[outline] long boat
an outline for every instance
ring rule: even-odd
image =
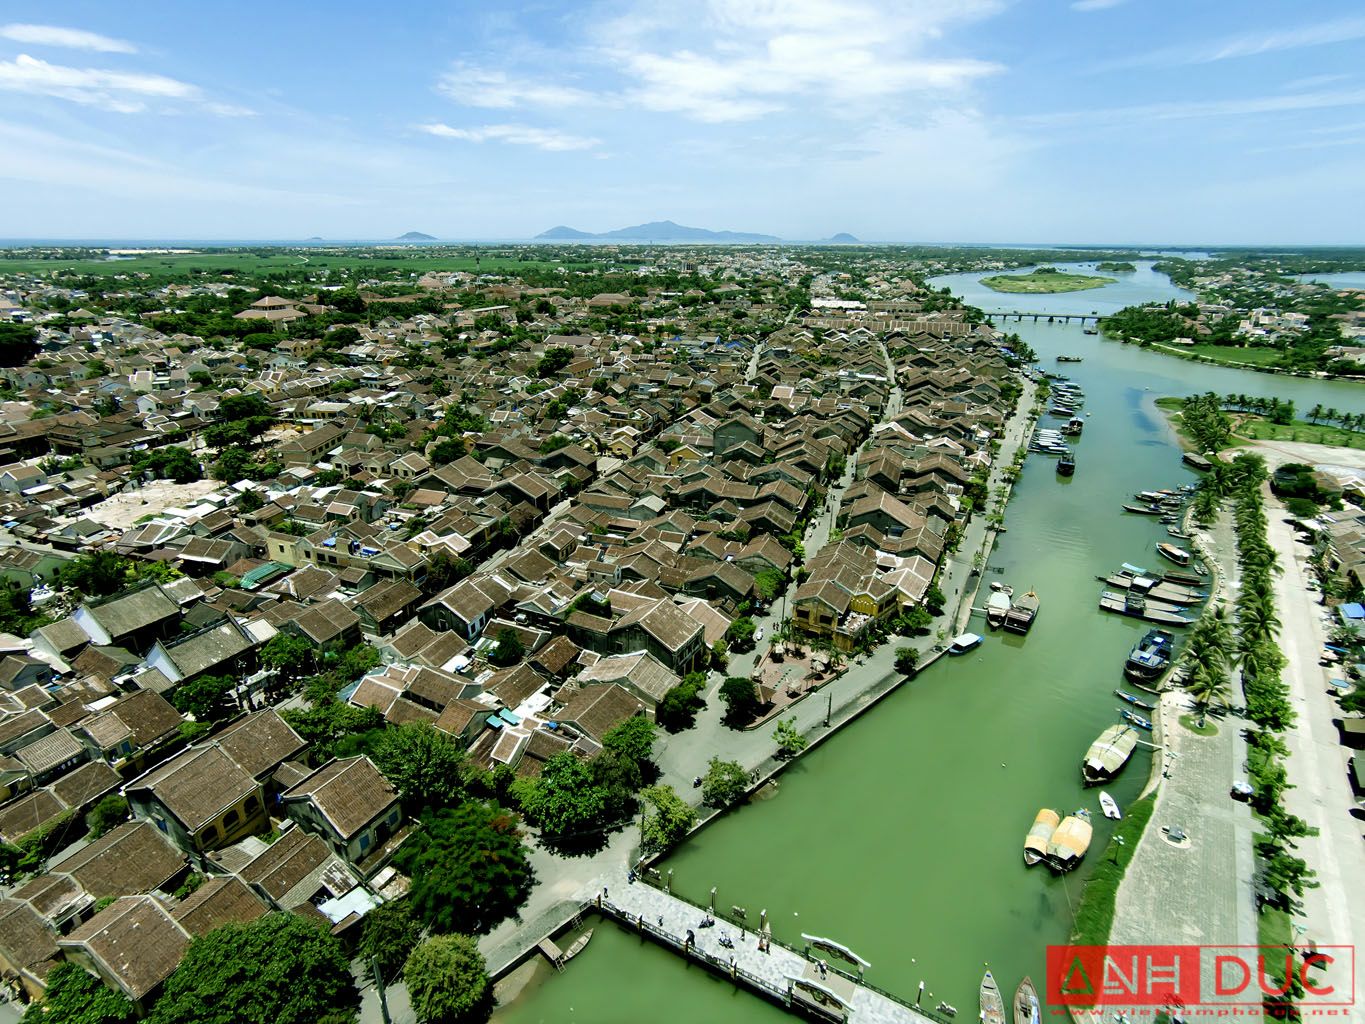
[[[1164,580],[1174,583],[1197,587],[1207,585],[1207,571],[1197,568],[1193,568],[1188,571],[1180,570],[1166,571],[1163,575]]]
[[[1194,556],[1190,551],[1168,542],[1157,542],[1156,549],[1159,554],[1178,565],[1187,567],[1191,562]]]
[[[1189,586],[1167,582],[1158,574],[1134,576],[1122,570],[1105,577],[1097,577],[1110,586],[1119,589],[1132,589],[1146,597],[1162,603],[1174,605],[1192,605],[1201,603],[1207,599],[1205,593]]]
[[[1014,1024],[1040,1024],[1041,1005],[1036,991],[1030,978],[1026,976],[1017,988],[1014,999]]]
[[[1055,871],[1062,872],[1074,869],[1079,863],[1089,848],[1093,833],[1089,810],[1080,809],[1064,818],[1048,845],[1048,863]]]
[[[565,951],[561,962],[564,963],[570,960],[583,950],[589,942],[593,934],[593,929],[589,929],[578,937]]]
[[[1122,506],[1123,511],[1134,514],[1154,516],[1159,516],[1163,514],[1162,509],[1156,506],[1144,505],[1137,505],[1125,503]]]
[[[1120,689],[1115,689],[1114,694],[1122,700],[1131,705],[1138,708],[1149,711],[1154,710],[1154,705],[1134,695]]]
[[[1151,721],[1127,709],[1119,709],[1119,714],[1127,721],[1138,728],[1142,729],[1146,731],[1151,731],[1153,727]]]
[[[1182,457],[1183,461],[1188,465],[1197,470],[1206,471],[1211,469],[1212,465],[1211,461],[1205,457],[1196,453],[1190,452],[1185,452]]]
[[[1184,626],[1192,623],[1193,619],[1170,610],[1168,606],[1150,607],[1142,596],[1130,592],[1126,595],[1105,591],[1100,594],[1099,606],[1101,610],[1143,619],[1165,625]]]
[[[1040,605],[1040,600],[1036,592],[1030,589],[1026,594],[1016,599],[1004,620],[1004,627],[1007,631],[1022,634],[1027,633],[1031,627],[1037,615]]]
[[[1082,765],[1083,780],[1088,785],[1105,782],[1116,776],[1131,756],[1136,746],[1138,736],[1132,727],[1124,725],[1111,725],[1105,729],[1089,748]]]
[[[1048,845],[1061,820],[1061,816],[1056,811],[1049,808],[1041,808],[1024,841],[1023,857],[1026,865],[1033,866],[1046,858]]]
[[[1003,1000],[998,986],[991,972],[987,970],[983,977],[980,988],[980,1019],[983,1024],[1005,1024],[1005,1016]]]
[[[998,628],[1003,625],[1012,605],[1011,594],[1002,589],[991,592],[987,602],[986,615],[988,624],[992,628]]]
[[[1124,667],[1125,676],[1138,682],[1154,682],[1169,668],[1173,655],[1174,635],[1167,631],[1153,628],[1147,632],[1131,650]]]

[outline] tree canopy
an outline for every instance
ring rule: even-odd
[[[390,983],[397,978],[410,954],[421,939],[421,924],[414,918],[409,900],[401,899],[385,903],[366,914],[363,920],[363,929],[358,951],[370,973],[377,966],[383,983]]]
[[[426,807],[439,808],[453,805],[459,801],[465,791],[464,776],[466,761],[463,749],[453,738],[426,722],[410,722],[384,730],[371,757],[378,768],[397,789],[409,811]]]
[[[657,853],[669,849],[687,835],[697,822],[697,812],[679,796],[670,785],[654,785],[642,791],[641,796],[645,806],[642,822],[642,845],[648,853]]]
[[[23,1024],[132,1024],[137,1019],[133,1005],[123,994],[114,990],[81,968],[71,963],[60,963],[48,974],[46,995],[42,1001],[31,1004],[23,1017]]]
[[[574,839],[584,839],[591,833],[597,833],[607,825],[609,797],[606,787],[599,785],[589,764],[572,752],[565,751],[554,755],[547,760],[539,778],[518,781],[514,791],[522,807],[548,840],[559,842]]]
[[[338,940],[325,929],[292,913],[272,913],[247,924],[228,924],[193,941],[148,1017],[150,1024],[240,1024],[245,1021],[269,1021],[273,1024],[348,1024],[356,1018],[359,1000],[346,956]]]
[[[410,996],[413,1010],[421,1024],[475,1024],[488,1018],[492,1008],[491,987],[484,959],[474,939],[464,935],[443,935],[428,939],[414,949],[404,968],[404,980]]]
[[[708,769],[703,779],[702,794],[704,803],[709,806],[719,808],[730,806],[743,798],[751,782],[750,773],[737,761],[723,761],[713,756],[708,763]]]

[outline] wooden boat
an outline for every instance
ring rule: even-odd
[[[1168,526],[1167,531],[1167,535],[1175,539],[1189,539],[1189,534],[1177,527],[1173,526]]]
[[[1165,625],[1181,626],[1190,625],[1193,619],[1170,610],[1168,606],[1150,607],[1143,596],[1129,591],[1126,595],[1104,590],[1100,595],[1099,606],[1101,610],[1143,619]]]
[[[1180,570],[1166,571],[1163,575],[1164,580],[1173,583],[1196,587],[1207,585],[1207,572],[1196,567],[1186,571]]]
[[[1127,703],[1138,708],[1149,711],[1154,710],[1154,705],[1141,699],[1135,695],[1126,692],[1120,689],[1115,689],[1114,694]]]
[[[1040,1024],[1041,1005],[1036,991],[1030,978],[1026,976],[1017,988],[1014,999],[1014,1024]]]
[[[1007,631],[1022,634],[1028,633],[1037,615],[1040,605],[1040,600],[1034,590],[1030,589],[1026,594],[1015,600],[1004,621],[1004,627]]]
[[[1147,505],[1135,505],[1126,503],[1122,505],[1123,511],[1134,514],[1154,516],[1158,516],[1162,514],[1162,510],[1158,507]]]
[[[1057,474],[1063,476],[1070,476],[1074,475],[1076,464],[1074,456],[1069,453],[1062,456],[1056,467]]]
[[[1083,328],[1083,334],[1092,336],[1099,334],[1098,330],[1094,328]]]
[[[972,650],[981,644],[984,638],[977,634],[971,633],[964,633],[954,638],[949,646],[948,653],[952,655],[962,655]]]
[[[1062,433],[1067,436],[1079,436],[1083,433],[1084,425],[1084,420],[1079,417],[1073,417],[1062,429]]]
[[[1152,629],[1134,645],[1125,663],[1125,676],[1136,681],[1145,682],[1154,682],[1169,668],[1173,655],[1174,634],[1164,630]]]
[[[1056,361],[1062,363],[1079,363],[1083,361],[1083,357],[1071,355],[1060,355],[1056,357]]]
[[[1139,728],[1147,731],[1151,731],[1153,727],[1151,722],[1147,719],[1127,709],[1119,709],[1120,716],[1133,725]]]
[[[1114,820],[1121,820],[1122,813],[1116,801],[1106,792],[1100,790],[1099,799],[1103,812],[1107,818]]]
[[[1207,596],[1201,591],[1182,585],[1165,582],[1158,573],[1150,576],[1133,576],[1120,572],[1102,579],[1104,583],[1119,589],[1129,589],[1149,600],[1168,605],[1192,605],[1202,603]]]
[[[988,623],[991,628],[998,628],[1003,625],[1012,605],[1010,594],[1003,589],[992,592],[988,600],[986,614]]]
[[[1089,847],[1093,833],[1089,811],[1084,809],[1080,809],[1064,818],[1048,845],[1048,865],[1058,872],[1071,871],[1083,858]]]
[[[1159,554],[1178,565],[1183,566],[1188,566],[1192,560],[1193,556],[1191,552],[1168,542],[1157,542],[1156,547]]]
[[[1054,810],[1047,808],[1041,808],[1025,838],[1023,855],[1025,864],[1029,866],[1035,865],[1046,858],[1048,845],[1061,820],[1061,816]]]
[[[983,976],[980,988],[980,1019],[983,1024],[1005,1024],[1005,1017],[1003,1001],[999,988],[991,973],[988,969]]]
[[[589,929],[577,938],[565,951],[561,963],[566,962],[570,960],[583,950],[588,944],[593,934],[593,929]]]
[[[1211,461],[1203,456],[1192,452],[1185,452],[1181,459],[1188,465],[1197,470],[1204,471],[1211,469],[1212,465]]]
[[[1105,729],[1089,747],[1082,764],[1082,774],[1085,784],[1091,785],[1107,781],[1115,777],[1127,762],[1135,749],[1138,737],[1134,729],[1126,725],[1111,725]]]

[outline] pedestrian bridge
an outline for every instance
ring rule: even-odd
[[[1042,320],[1049,322],[1068,322],[1075,321],[1083,323],[1093,321],[1097,322],[1100,316],[1096,313],[1086,314],[1075,314],[1019,311],[1007,311],[1001,312],[985,313],[987,320],[998,320],[1003,322],[1012,319],[1019,321],[1030,319],[1035,322]]]

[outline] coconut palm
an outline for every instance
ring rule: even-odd
[[[1195,670],[1187,683],[1187,689],[1195,699],[1200,715],[1201,724],[1206,713],[1212,708],[1226,709],[1231,693],[1231,686],[1225,672],[1210,669],[1200,664]]]

